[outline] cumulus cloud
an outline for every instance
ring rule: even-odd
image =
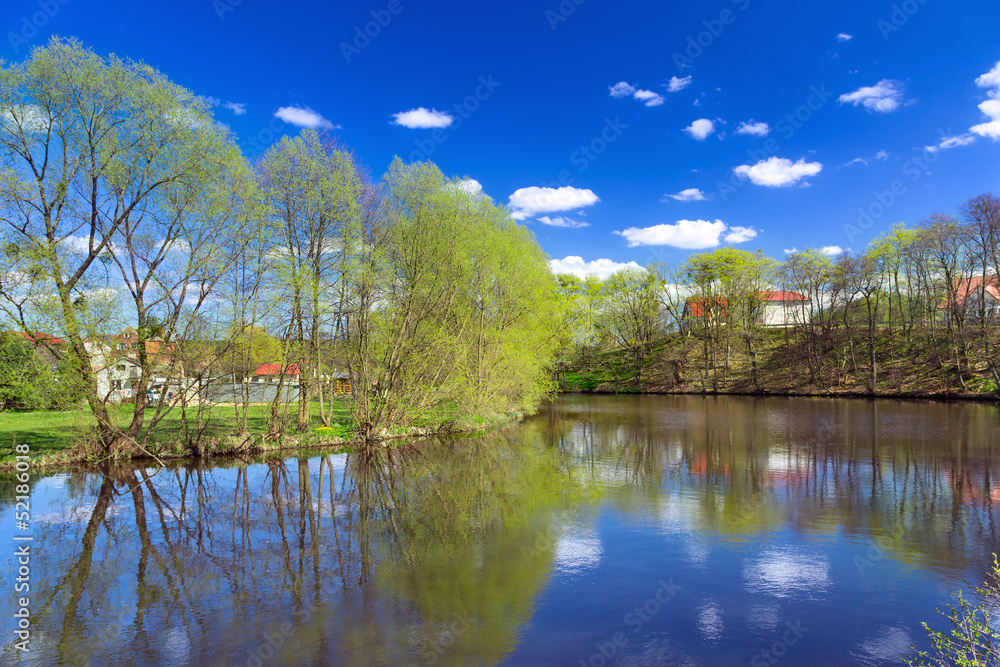
[[[419,107],[410,110],[393,114],[393,124],[413,129],[444,128],[448,127],[453,123],[454,119],[450,114],[432,109],[428,109],[424,107]]]
[[[841,33],[837,35],[837,40],[841,42],[847,42],[853,39],[853,35],[845,33]]]
[[[927,150],[934,152],[941,150],[947,150],[958,147],[970,145],[976,141],[976,137],[970,133],[942,138],[939,144],[927,146]]]
[[[682,249],[699,250],[718,246],[724,234],[726,243],[739,243],[755,237],[758,233],[750,227],[730,227],[724,222],[718,219],[713,222],[705,220],[681,220],[673,224],[662,224],[644,228],[631,228],[613,232],[625,238],[628,247],[645,246],[670,246]]]
[[[245,103],[227,102],[221,106],[231,111],[238,116],[245,115],[247,112]]]
[[[509,198],[508,207],[512,212],[512,216],[517,220],[524,220],[542,213],[560,212],[590,206],[600,201],[599,197],[591,190],[575,188],[571,186],[556,188],[533,186],[516,190]]]
[[[838,100],[841,104],[848,103],[857,106],[861,105],[868,110],[883,113],[888,113],[898,109],[903,101],[904,93],[904,84],[898,81],[883,79],[875,85],[863,87],[851,93],[841,95]]]
[[[660,106],[665,102],[664,98],[660,95],[652,91],[639,89],[633,95],[634,99],[644,103],[648,107]]]
[[[991,120],[971,127],[969,131],[974,134],[996,140],[1000,138],[1000,61],[993,68],[993,69],[977,78],[976,83],[979,87],[987,89],[989,98],[978,106],[981,112]]]
[[[318,113],[307,107],[290,106],[286,107],[281,107],[274,113],[274,117],[278,118],[284,122],[298,127],[309,128],[334,128],[333,124]]]
[[[568,256],[560,260],[550,260],[549,265],[554,274],[572,274],[582,279],[592,276],[602,280],[623,269],[641,269],[642,267],[633,261],[626,263],[615,262],[609,259],[598,259],[586,263],[581,256]]]
[[[790,249],[784,249],[784,253],[787,254],[794,254],[798,252],[798,248],[794,246]]]
[[[558,217],[552,218],[548,216],[541,216],[536,220],[543,224],[549,226],[574,229],[588,227],[589,223],[574,220],[564,217]]]
[[[675,200],[683,202],[704,201],[708,199],[703,191],[697,188],[691,188],[680,191],[679,193],[665,195],[668,197]]]
[[[665,101],[663,97],[657,93],[649,90],[640,89],[625,81],[622,81],[609,87],[610,95],[615,98],[633,97],[634,99],[643,103],[648,107],[653,107],[662,105]]]
[[[848,248],[846,249],[841,247],[838,245],[832,245],[828,246],[824,246],[820,248],[820,252],[825,255],[830,256],[839,256],[845,252],[849,252],[851,250]]]
[[[776,157],[772,157],[761,161],[752,166],[748,165],[742,165],[735,168],[734,172],[738,175],[748,178],[753,184],[766,187],[784,187],[793,185],[811,176],[818,174],[822,169],[822,164],[817,162],[808,163],[801,159],[794,163],[790,160]]]
[[[609,86],[610,94],[613,98],[620,98],[632,96],[636,92],[636,88],[627,82],[622,81],[610,87]]]
[[[692,83],[693,77],[691,76],[682,77],[672,76],[667,87],[668,91],[672,93],[678,92],[688,87]]]
[[[689,126],[683,129],[691,136],[698,141],[703,141],[715,131],[715,127],[713,121],[706,119],[697,119]]]
[[[480,182],[471,178],[467,177],[460,180],[451,182],[447,187],[455,191],[465,194],[470,200],[477,201],[483,196],[483,188]]]
[[[734,244],[742,243],[750,240],[754,238],[758,235],[758,231],[750,227],[743,227],[738,226],[734,227],[731,227],[723,239],[725,243]]]
[[[744,122],[739,125],[735,131],[736,134],[756,136],[762,137],[766,136],[770,133],[771,129],[768,123],[764,122],[756,122],[751,119],[749,122]]]

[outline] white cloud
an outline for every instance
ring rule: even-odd
[[[600,201],[599,197],[591,190],[575,188],[571,186],[556,188],[533,186],[516,190],[509,198],[508,207],[512,212],[512,217],[517,220],[524,220],[540,213],[560,212],[590,206]]]
[[[633,98],[643,103],[648,107],[660,106],[665,102],[664,98],[660,95],[652,91],[639,89],[635,91]]]
[[[1000,61],[998,61],[991,71],[978,77],[975,82],[979,87],[993,90],[989,93],[992,97],[996,97],[1000,96]]]
[[[972,144],[977,140],[976,136],[969,133],[947,137],[943,137],[938,144],[926,146],[927,151],[936,152],[940,150],[947,150]]]
[[[607,259],[598,259],[587,263],[580,256],[568,256],[560,260],[550,260],[549,265],[554,274],[572,274],[582,279],[590,276],[594,276],[602,280],[623,269],[643,269],[636,262],[620,263]]]
[[[8,126],[10,132],[16,132],[19,126],[24,132],[44,132],[49,128],[50,122],[49,117],[43,109],[36,105],[13,105],[0,110],[0,127]]]
[[[751,228],[741,227],[730,228],[726,223],[718,219],[713,222],[705,220],[681,220],[674,224],[663,224],[645,228],[629,228],[615,233],[625,238],[629,247],[644,246],[659,246],[666,245],[683,249],[696,250],[720,246],[720,238],[725,234],[725,243],[740,243],[756,236],[757,232]]]
[[[856,164],[863,164],[867,167],[872,159],[883,161],[888,159],[889,155],[885,150],[880,150],[871,158],[866,158],[858,157],[842,165],[842,167],[847,167]]]
[[[715,131],[714,123],[708,119],[697,119],[689,126],[683,130],[698,141],[703,141]]]
[[[609,87],[610,95],[615,98],[622,98],[631,96],[638,101],[642,102],[648,107],[653,107],[662,105],[665,100],[661,95],[649,90],[639,89],[626,81],[622,81]]]
[[[481,183],[474,179],[466,177],[460,180],[451,182],[447,187],[459,192],[466,194],[469,199],[478,200],[481,198],[483,189]]]
[[[672,76],[668,84],[668,91],[672,93],[681,91],[686,88],[692,83],[693,77],[689,75],[685,77],[680,78],[676,76]]]
[[[793,246],[793,248],[789,249],[784,249],[784,253],[787,254],[794,254],[798,252],[798,251],[797,247]]]
[[[838,245],[832,245],[828,246],[824,246],[820,248],[820,252],[825,255],[830,256],[839,256],[845,252],[849,252],[851,248],[842,248]]]
[[[731,227],[723,239],[725,243],[736,244],[748,241],[754,238],[758,235],[758,231],[750,227],[743,227],[737,226],[735,227]]]
[[[622,81],[612,86],[609,87],[610,95],[615,98],[621,98],[631,96],[636,92],[636,88],[627,82]]]
[[[1000,99],[989,99],[980,104],[979,109],[992,120],[988,122],[979,124],[970,128],[970,132],[980,136],[987,137],[995,140],[1000,139]]]
[[[847,42],[853,39],[853,35],[845,33],[841,33],[837,35],[837,40],[843,42]]]
[[[238,116],[245,115],[247,111],[246,110],[246,103],[225,102],[222,106],[227,109],[231,111]]]
[[[766,136],[770,133],[771,129],[768,123],[764,122],[756,122],[752,119],[748,122],[744,122],[739,125],[735,131],[736,134],[757,136],[761,137]]]
[[[563,217],[550,218],[549,216],[542,216],[536,219],[543,224],[549,226],[574,229],[588,227],[589,223],[578,221]]]
[[[876,111],[882,113],[887,113],[898,109],[903,100],[904,92],[904,83],[897,81],[884,79],[873,86],[863,87],[851,93],[841,95],[838,100],[841,104],[850,103],[856,106],[861,105],[870,111]]]
[[[805,178],[818,174],[822,169],[822,164],[817,162],[808,163],[803,159],[799,159],[796,163],[784,158],[772,157],[752,165],[742,165],[735,168],[734,173],[748,178],[756,185],[768,187],[783,187],[793,185]]]
[[[274,117],[278,118],[284,122],[298,127],[311,128],[333,128],[334,126],[320,114],[307,107],[288,106],[290,107],[281,107],[274,113]]]
[[[707,201],[708,198],[706,197],[704,192],[697,188],[691,188],[680,191],[679,193],[666,195],[666,197],[682,202]]]
[[[428,109],[424,107],[419,107],[404,112],[400,112],[393,114],[393,124],[413,129],[444,128],[448,127],[453,123],[454,119],[450,114],[432,109]]]

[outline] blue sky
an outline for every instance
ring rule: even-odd
[[[293,134],[304,124],[329,126],[378,175],[394,157],[433,159],[446,174],[475,179],[490,196],[531,227],[558,269],[603,275],[622,263],[683,262],[690,253],[728,243],[781,258],[787,249],[859,249],[900,220],[912,225],[933,212],[956,213],[962,202],[982,192],[1000,192],[1000,3],[988,2],[850,0],[834,3],[746,0],[659,4],[600,0],[464,3],[405,0],[277,3],[260,0],[186,0],[142,2],[7,1],[0,10],[5,33],[0,54],[15,62],[53,34],[77,37],[100,54],[114,53],[147,62],[200,95],[218,100],[216,118],[230,126],[247,154],[255,154],[283,133]]]

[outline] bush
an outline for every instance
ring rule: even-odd
[[[911,667],[952,667],[1000,667],[1000,563],[994,553],[993,568],[984,584],[973,588],[974,600],[965,599],[962,590],[955,594],[958,606],[947,604],[948,612],[938,612],[948,618],[952,625],[952,631],[948,634],[932,630],[926,622],[922,624],[933,646],[932,652],[921,651],[913,658],[904,658],[904,662]]]

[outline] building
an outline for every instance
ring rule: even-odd
[[[756,322],[765,327],[793,326],[808,323],[811,312],[811,303],[809,298],[797,292],[787,291],[764,291],[759,293],[761,310]],[[692,297],[687,299],[683,313],[686,331],[690,331],[694,322],[704,322],[706,317],[714,324],[724,325],[729,313],[729,300],[723,297]]]
[[[797,292],[789,291],[767,291],[759,293],[763,308],[759,323],[767,327],[775,327],[801,325],[807,324],[811,315],[811,303],[809,298]]]
[[[955,303],[951,305],[951,297],[944,298],[937,308],[942,312],[948,310],[951,306],[959,314],[965,316],[969,321],[978,322],[983,310],[988,321],[995,322],[1000,319],[1000,280],[997,275],[989,275],[984,278],[980,275],[967,278],[963,278],[956,280],[953,286]]]

